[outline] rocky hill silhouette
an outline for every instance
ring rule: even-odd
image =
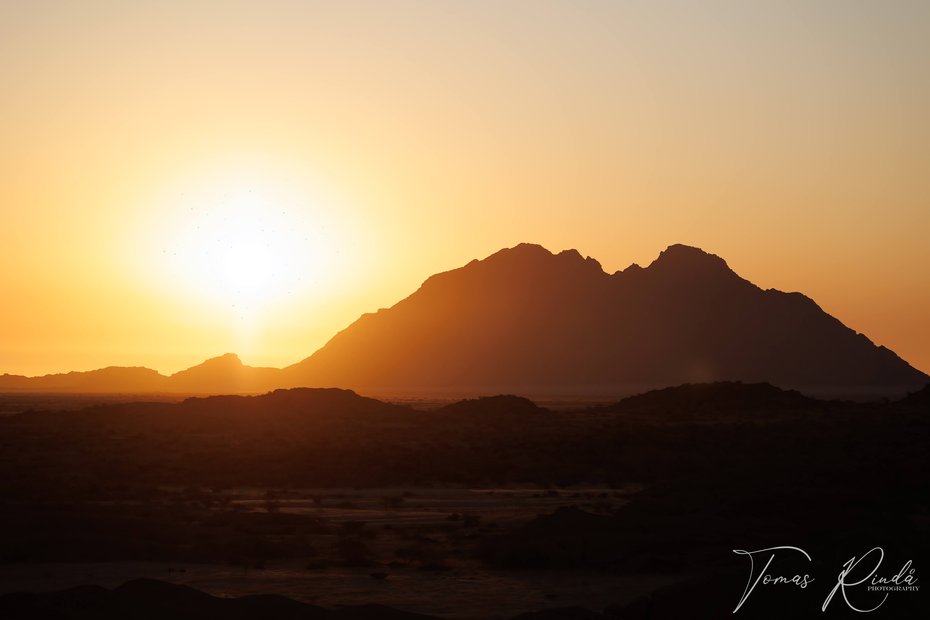
[[[731,549],[760,548],[795,540],[820,563],[814,571],[826,585],[852,554],[880,543],[895,557],[926,557],[926,512],[927,477],[909,474],[928,470],[926,392],[896,401],[872,403],[819,400],[766,385],[729,382],[661,389],[602,408],[548,409],[514,396],[487,397],[427,408],[401,406],[363,397],[349,390],[300,388],[255,396],[216,396],[173,403],[130,403],[95,406],[76,411],[37,411],[0,417],[0,565],[34,575],[50,563],[79,563],[148,561],[256,567],[312,559],[307,571],[360,569],[362,581],[398,587],[421,574],[447,570],[451,585],[475,569],[513,571],[666,575],[700,579],[714,596],[695,598],[696,618],[719,617],[720,600],[732,600],[722,613],[730,613],[747,576]],[[145,582],[111,591],[94,588],[45,594],[0,596],[0,618],[34,617],[79,618],[288,617],[289,610],[322,617],[332,611],[300,608],[279,598],[217,601],[196,592]],[[682,617],[678,590],[656,585],[653,616],[632,602],[604,612],[610,618]],[[918,597],[901,595],[888,603],[888,617],[917,618]],[[777,617],[807,617],[818,611],[821,599],[800,606],[795,598]],[[511,510],[527,501],[541,510],[517,520]],[[467,617],[508,617],[489,598],[484,613]],[[468,498],[432,494],[442,489],[464,489]],[[560,615],[554,610],[536,618],[591,618],[595,615]],[[762,592],[754,596],[754,608],[770,607]],[[435,564],[444,557],[465,559],[469,564]],[[422,520],[436,510],[429,530]],[[402,597],[379,602],[401,605]],[[443,616],[439,608],[418,609]]]
[[[629,398],[612,405],[574,410],[550,410],[513,395],[471,399],[432,408],[417,408],[385,402],[337,388],[296,388],[255,396],[230,395],[190,398],[178,403],[139,402],[99,405],[75,411],[34,411],[0,417],[0,446],[20,446],[0,464],[0,489],[8,499],[33,492],[35,480],[17,473],[17,459],[26,458],[44,464],[33,476],[73,476],[81,482],[105,474],[110,485],[161,485],[183,481],[183,487],[241,485],[274,487],[283,485],[367,487],[443,483],[502,484],[512,480],[582,482],[622,475],[641,482],[663,471],[692,471],[721,459],[734,462],[745,445],[729,445],[739,436],[760,434],[776,442],[770,449],[780,450],[778,441],[798,447],[800,427],[817,458],[828,460],[829,450],[848,450],[846,442],[823,443],[840,420],[845,426],[862,419],[879,427],[862,432],[866,439],[878,441],[881,427],[896,418],[900,425],[925,419],[928,407],[910,398],[881,404],[818,400],[770,386],[723,383],[669,388]],[[914,427],[902,434],[916,437],[923,429]],[[82,497],[103,491],[84,487]],[[683,467],[687,452],[698,460]],[[896,458],[919,458],[902,452]]]
[[[930,378],[888,350],[842,324],[803,294],[762,289],[739,276],[719,257],[685,245],[672,245],[646,268],[635,265],[608,275],[597,261],[570,250],[555,254],[538,245],[521,244],[451,271],[431,276],[416,292],[390,308],[363,315],[308,358],[284,369],[246,367],[235,354],[227,354],[167,377],[145,368],[115,368],[40,377],[0,376],[0,390],[98,392],[256,393],[284,387],[337,386],[374,394],[457,394],[517,393],[527,396],[561,395],[615,397],[683,383],[724,381],[765,382],[810,394],[852,396],[900,396],[924,387]]]
[[[90,371],[75,371],[34,377],[6,374],[0,375],[0,390],[9,391],[54,392],[114,392],[137,393],[165,392],[171,390],[167,377],[154,370],[142,367],[108,367]]]
[[[236,354],[228,353],[221,356],[210,359],[198,365],[171,375],[166,382],[171,391],[193,393],[224,393],[228,394],[258,392],[275,387],[279,380],[280,370],[275,368],[252,367],[244,365]]]
[[[811,392],[904,394],[930,380],[888,349],[851,330],[802,294],[762,289],[734,273],[722,258],[685,245],[672,245],[645,269],[636,265],[608,275],[598,262],[571,249],[554,255],[539,245],[522,244],[452,271],[432,276],[412,295],[391,308],[364,315],[309,358],[284,370],[289,381],[296,384],[337,385],[374,392],[397,391],[506,392],[525,394],[635,393],[650,388],[693,382],[724,381],[764,382]]]
[[[710,415],[739,415],[792,412],[816,409],[827,403],[806,396],[795,390],[782,390],[768,383],[745,384],[738,382],[717,382],[715,383],[689,384],[659,389],[628,397],[616,403],[598,407],[594,411],[651,416],[658,414],[666,415],[673,414],[695,417]]]
[[[151,369],[140,367],[110,367],[88,371],[77,371],[33,377],[7,374],[0,375],[0,391],[100,393],[127,393],[234,394],[263,392],[280,386],[282,382],[280,369],[246,366],[235,353],[227,353],[168,376]]]

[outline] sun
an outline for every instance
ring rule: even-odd
[[[239,183],[185,194],[167,213],[160,233],[160,262],[173,287],[183,289],[184,296],[200,299],[218,307],[223,307],[241,318],[253,317],[262,310],[324,286],[334,273],[337,242],[327,221],[327,206],[307,196],[298,196],[257,183]]]

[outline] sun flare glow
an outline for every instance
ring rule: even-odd
[[[328,204],[321,198],[291,193],[259,183],[241,183],[223,188],[181,193],[164,218],[155,246],[159,270],[185,296],[193,296],[214,306],[227,307],[238,319],[254,318],[261,310],[325,287],[336,271],[337,247],[330,215],[334,205]]]

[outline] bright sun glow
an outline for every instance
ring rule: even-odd
[[[315,268],[309,236],[309,231],[304,231],[288,218],[288,214],[250,192],[232,197],[194,214],[182,236],[183,260],[193,285],[204,287],[205,291],[231,303],[252,305],[270,300],[288,292],[300,284],[304,273]]]
[[[335,205],[328,204],[319,196],[296,195],[258,183],[239,183],[216,189],[184,191],[164,213],[154,241],[160,271],[170,279],[173,288],[183,287],[183,295],[201,299],[215,306],[225,307],[238,319],[252,320],[264,309],[296,296],[307,295],[327,284],[335,271],[338,246],[334,238],[331,215]]]

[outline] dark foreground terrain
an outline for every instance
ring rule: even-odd
[[[555,411],[509,396],[464,401],[426,410],[363,398],[350,391],[295,389],[254,397],[210,397],[181,402],[101,405],[76,411],[35,411],[0,418],[0,591],[58,592],[0,598],[0,617],[68,618],[149,617],[297,618],[328,617],[412,617],[413,612],[448,618],[509,618],[534,609],[551,618],[714,618],[730,616],[748,585],[750,558],[732,552],[788,545],[804,551],[781,550],[766,571],[774,576],[811,576],[805,588],[790,583],[758,584],[735,617],[861,617],[851,605],[888,618],[926,617],[926,590],[869,591],[867,582],[838,591],[823,614],[821,609],[845,562],[879,546],[846,579],[898,575],[909,559],[919,587],[928,569],[930,388],[892,403],[868,404],[816,400],[764,384],[718,383],[653,391],[609,406]],[[193,586],[225,599],[151,580],[122,583],[143,576]],[[755,577],[768,560],[768,553],[755,555]],[[67,588],[93,582],[113,589]],[[293,599],[251,596],[257,592],[283,594]]]

